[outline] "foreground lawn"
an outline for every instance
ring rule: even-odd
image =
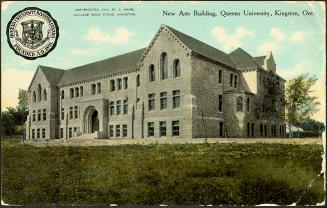
[[[184,144],[134,145],[87,147],[35,147],[28,145],[15,144],[14,142],[4,142],[2,146],[2,167],[1,171],[2,189],[2,199],[5,203],[26,205],[37,204],[76,204],[80,205],[87,204],[103,205],[108,204],[247,204],[247,205],[264,203],[291,204],[297,201],[312,179],[315,179],[312,187],[301,198],[300,204],[315,204],[324,200],[323,177],[316,177],[320,173],[322,160],[321,155],[323,150],[321,145],[311,144],[302,145],[257,143],[253,144]]]

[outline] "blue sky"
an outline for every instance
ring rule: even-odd
[[[325,11],[323,2],[91,2],[78,2],[6,2],[2,4],[1,27],[1,33],[2,83],[3,107],[14,105],[17,101],[14,91],[20,88],[27,88],[37,65],[46,65],[63,69],[67,69],[137,49],[146,47],[159,28],[161,24],[166,24],[228,53],[240,46],[254,56],[264,55],[268,50],[272,50],[277,66],[277,73],[286,79],[290,79],[298,74],[307,72],[322,78],[325,74]],[[35,6],[50,12],[57,21],[60,29],[60,35],[57,46],[47,57],[28,61],[16,55],[8,46],[5,34],[5,28],[12,15],[18,11],[29,6]],[[230,12],[240,12],[244,10],[261,11],[268,11],[272,13],[276,10],[291,11],[296,11],[300,13],[304,10],[315,12],[313,16],[299,16],[293,17],[275,16],[267,17],[225,17],[219,16],[215,17],[209,16],[204,17],[184,16],[162,16],[162,10],[176,11],[174,12],[185,11],[191,12],[205,10],[219,12],[223,10]],[[85,17],[73,16],[74,10],[78,8],[121,8],[133,8],[136,16],[115,16]],[[317,88],[321,89],[325,81],[321,79]]]

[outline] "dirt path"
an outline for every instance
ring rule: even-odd
[[[206,139],[202,138],[148,138],[144,139],[145,138],[141,139],[58,139],[54,140],[31,142],[27,143],[36,146],[92,146],[115,145],[140,144],[144,145],[153,144],[174,144],[178,143],[182,144],[189,143],[203,143],[207,140],[208,143],[256,143],[260,142],[267,143],[274,143],[297,144],[322,144],[323,140],[320,138],[295,138],[291,139],[287,138],[210,138]]]

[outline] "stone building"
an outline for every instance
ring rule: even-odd
[[[285,127],[283,121],[284,107],[281,101],[284,96],[284,86],[285,80],[276,74],[276,65],[271,51],[265,56],[253,57],[244,50],[239,48],[228,54],[172,28],[163,24],[152,40],[148,47],[103,60],[67,70],[58,69],[39,65],[28,89],[29,103],[29,113],[26,125],[26,133],[27,139],[88,138],[135,138],[158,137],[269,137],[284,137]],[[272,79],[276,80],[272,89],[276,89],[280,94],[274,94],[274,105],[267,103],[267,84]],[[274,109],[277,114],[268,114],[262,109],[267,105]]]

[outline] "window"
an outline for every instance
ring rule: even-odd
[[[122,128],[123,128],[122,131],[123,131],[122,135],[123,137],[127,137],[128,129],[127,131],[127,126],[125,123]]]
[[[64,129],[62,128],[60,128],[60,138],[64,138]]]
[[[35,139],[35,129],[32,129],[32,139]]]
[[[96,86],[97,85],[93,84],[91,86],[91,95],[95,95],[96,93]]]
[[[250,137],[250,123],[248,121],[247,126],[247,137]]]
[[[40,129],[37,129],[37,138],[40,138]]]
[[[247,98],[247,110],[249,113],[250,109],[250,98]]]
[[[79,88],[77,86],[75,89],[75,97],[79,97]]]
[[[149,67],[149,82],[155,81],[155,68],[153,64],[152,63]]]
[[[148,137],[154,136],[154,122],[148,122]]]
[[[116,125],[116,137],[120,137],[120,125]]]
[[[38,121],[41,121],[41,110],[38,110]]]
[[[139,87],[140,85],[140,75],[138,74],[136,78],[136,86]]]
[[[173,76],[174,78],[182,76],[181,75],[181,68],[179,59],[175,59],[174,61],[173,70]]]
[[[114,127],[115,126],[111,125],[109,127],[109,137],[114,137]]]
[[[162,121],[159,123],[160,127],[160,136],[166,136],[166,121]]]
[[[223,135],[224,129],[223,122],[219,122],[219,133],[220,137],[221,137],[225,136]]]
[[[64,108],[61,108],[61,120],[64,120]]]
[[[241,97],[237,97],[236,106],[236,111],[243,111],[243,98]]]
[[[264,125],[264,136],[267,137],[267,125]]]
[[[221,83],[222,83],[222,70],[219,70],[218,73],[218,82]]]
[[[180,128],[179,125],[179,121],[172,121],[172,136],[179,136],[179,132]]]
[[[153,93],[151,94],[149,94],[148,97],[148,110],[150,111],[155,109],[155,94]]]
[[[77,127],[75,127],[73,128],[74,136],[74,137],[77,136]]]
[[[38,84],[38,101],[41,101],[41,95],[42,89],[40,84]]]
[[[97,93],[100,94],[101,92],[101,83],[97,83]]]
[[[122,88],[122,81],[119,77],[119,79],[117,79],[117,90],[121,90]]]
[[[128,77],[124,77],[124,89],[128,89]]]
[[[80,96],[83,96],[83,86],[80,86]]]
[[[46,129],[42,128],[42,138],[45,138],[46,136]]]
[[[69,138],[72,138],[72,127],[69,127]]]
[[[163,109],[167,109],[167,92],[161,92],[160,95],[160,109],[162,110]]]
[[[233,74],[230,74],[230,87],[233,87],[233,76],[234,78]]]
[[[47,92],[45,88],[43,91],[43,95],[45,102],[47,99]]]
[[[260,135],[262,138],[263,134],[263,126],[264,125],[260,124]]]
[[[219,112],[222,112],[223,110],[223,102],[222,95],[219,95],[218,102],[218,108]]]
[[[121,101],[116,101],[116,115],[120,115],[121,113]]]
[[[43,120],[46,120],[46,109],[43,109]]]
[[[70,119],[73,119],[73,107],[70,107]]]
[[[75,119],[78,118],[78,106],[74,106],[74,117]]]
[[[160,59],[160,63],[161,79],[163,80],[168,78],[168,60],[167,55],[164,51],[161,55]]]
[[[173,108],[179,108],[180,106],[180,90],[177,90],[173,91]]]
[[[123,113],[124,115],[128,114],[128,99],[127,99],[123,101]]]
[[[110,108],[109,106],[110,110],[110,115],[113,116],[114,114],[114,102],[110,102]]]
[[[74,89],[72,88],[70,88],[70,98],[74,98]]]
[[[238,82],[238,78],[235,74],[234,81],[234,87],[237,88]]]
[[[36,102],[36,94],[34,90],[33,93],[33,102]]]
[[[110,91],[115,91],[115,80],[110,80]]]
[[[33,114],[32,119],[33,123],[36,119],[36,112],[37,111],[33,110]]]
[[[252,123],[251,131],[252,133],[252,137],[254,137],[254,123]]]
[[[61,93],[61,98],[63,101],[64,97],[64,90],[62,90]]]

